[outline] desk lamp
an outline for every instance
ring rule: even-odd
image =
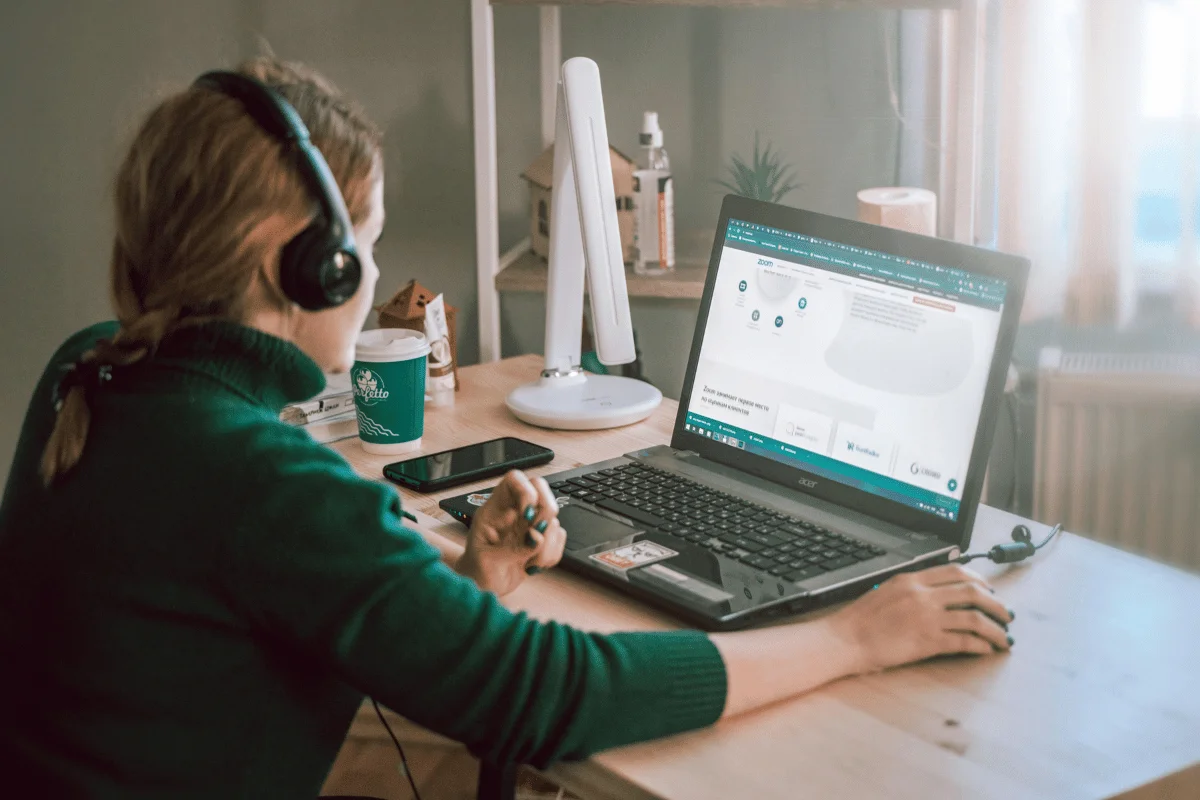
[[[562,67],[557,96],[553,186],[551,201],[544,367],[538,381],[517,388],[507,397],[507,406],[516,417],[530,424],[553,429],[586,430],[608,428],[637,422],[649,416],[663,399],[660,391],[646,382],[618,376],[587,374],[581,368],[581,330],[585,276],[599,361],[606,366],[629,363],[636,358],[617,216],[607,132],[598,67],[594,61],[579,57],[567,60]]]

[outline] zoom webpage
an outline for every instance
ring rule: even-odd
[[[934,265],[731,219],[728,228],[686,418],[687,430],[951,520],[957,519],[1005,298],[1006,283],[942,265]]]

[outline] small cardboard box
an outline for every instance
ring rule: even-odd
[[[416,280],[412,280],[395,294],[391,299],[377,308],[380,327],[404,328],[424,333],[425,305],[436,297],[437,293],[431,291],[420,284]],[[456,392],[460,387],[458,377],[459,360],[457,355],[456,320],[457,309],[446,301],[445,306],[452,357]]]

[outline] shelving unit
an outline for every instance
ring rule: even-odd
[[[527,238],[503,254],[499,250],[497,149],[496,140],[495,53],[493,19],[493,5],[539,6],[541,129],[543,147],[553,143],[557,76],[562,61],[560,7],[586,5],[649,6],[700,6],[746,9],[774,7],[809,9],[939,10],[939,101],[941,109],[939,180],[940,234],[968,243],[974,240],[982,94],[985,0],[561,0],[553,5],[536,0],[471,0],[476,220],[476,254],[480,358],[483,363],[500,359],[500,291],[545,292],[547,268],[544,261],[530,252]],[[699,300],[707,269],[712,232],[707,232],[707,245],[681,247],[676,271],[656,278],[627,273],[630,296]]]

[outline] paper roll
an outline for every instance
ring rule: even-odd
[[[900,230],[931,236],[936,236],[937,200],[935,192],[920,188],[902,187],[878,187],[861,190],[857,195],[860,220],[866,222]]]

